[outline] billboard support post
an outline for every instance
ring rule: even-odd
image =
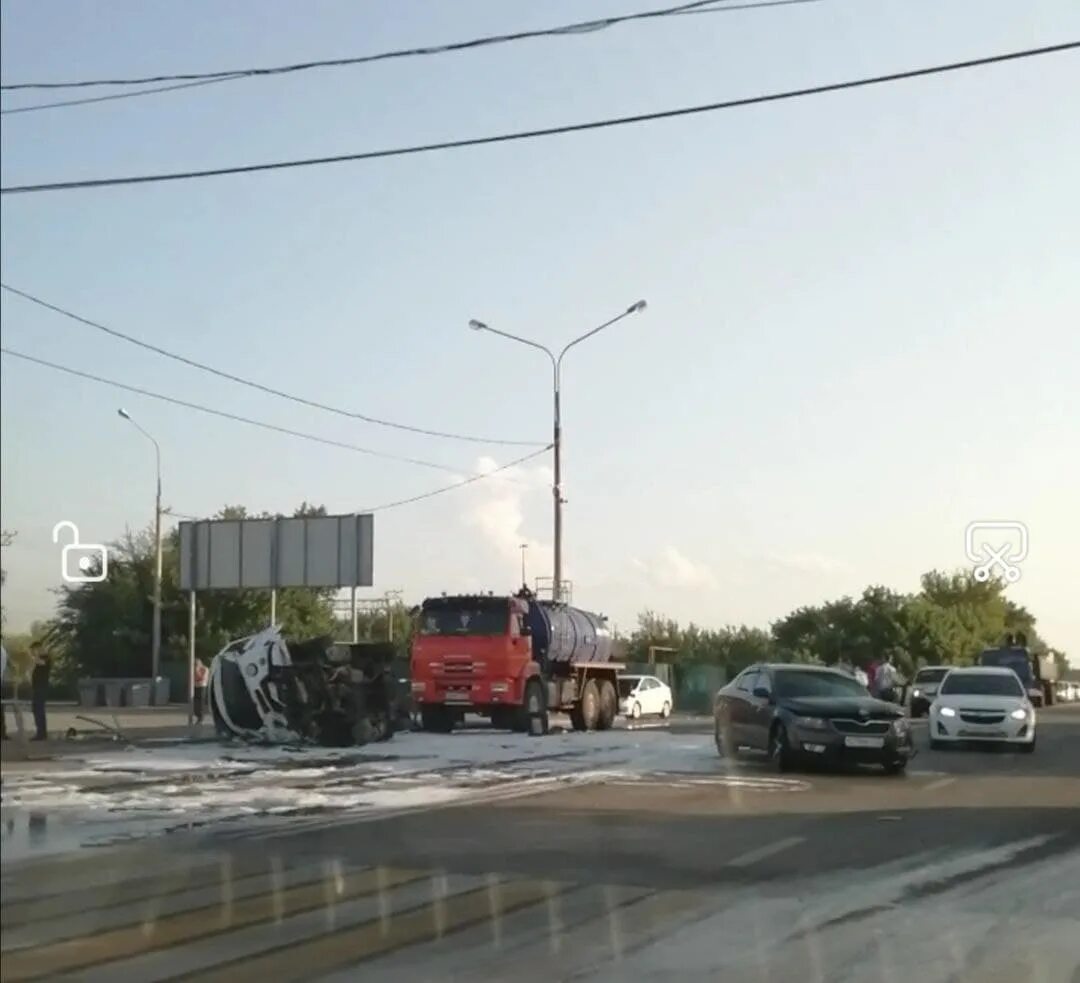
[[[277,605],[277,592],[276,588],[272,588],[270,594],[270,626],[275,628],[277,619],[276,611]]]
[[[196,646],[196,590],[191,590],[189,594],[189,629],[188,692],[188,723],[189,729],[194,727],[194,693]]]
[[[351,587],[351,599],[350,597],[351,608],[352,642],[355,644],[359,642],[359,630],[357,600],[357,589],[355,585]]]

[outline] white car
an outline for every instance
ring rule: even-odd
[[[624,675],[619,678],[619,712],[631,719],[639,719],[643,716],[656,715],[666,719],[670,715],[673,705],[672,692],[669,686],[654,676]]]
[[[929,739],[931,750],[958,743],[975,742],[1014,745],[1025,751],[1034,751],[1036,743],[1036,713],[1018,676],[1011,669],[996,667],[966,667],[951,669],[942,680],[929,712]]]

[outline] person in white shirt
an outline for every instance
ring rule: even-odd
[[[893,663],[893,658],[890,653],[879,666],[875,679],[878,698],[891,702],[896,702],[896,689],[899,675]]]

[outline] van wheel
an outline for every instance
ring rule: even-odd
[[[604,731],[610,729],[616,717],[618,708],[616,691],[612,681],[604,679],[599,683],[599,711],[597,725],[597,729]]]

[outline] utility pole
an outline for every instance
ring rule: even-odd
[[[521,553],[521,582],[523,587],[527,586],[525,557],[528,547],[528,543],[523,543],[519,546]]]
[[[546,346],[528,339],[494,328],[476,319],[469,320],[469,327],[474,330],[489,332],[542,351],[547,355],[552,364],[553,376],[553,437],[552,441],[553,459],[553,513],[554,555],[553,600],[559,602],[562,598],[563,571],[562,552],[562,506],[565,502],[562,493],[561,453],[562,445],[561,408],[561,366],[563,358],[572,347],[632,314],[645,310],[646,302],[640,299],[623,312],[567,343],[557,356]]]
[[[131,423],[145,436],[151,441],[155,449],[156,471],[156,486],[154,524],[155,550],[155,569],[153,595],[151,674],[151,703],[157,705],[157,682],[160,672],[161,631],[162,546],[162,491],[160,446],[154,437],[147,431],[121,407],[117,414]]]

